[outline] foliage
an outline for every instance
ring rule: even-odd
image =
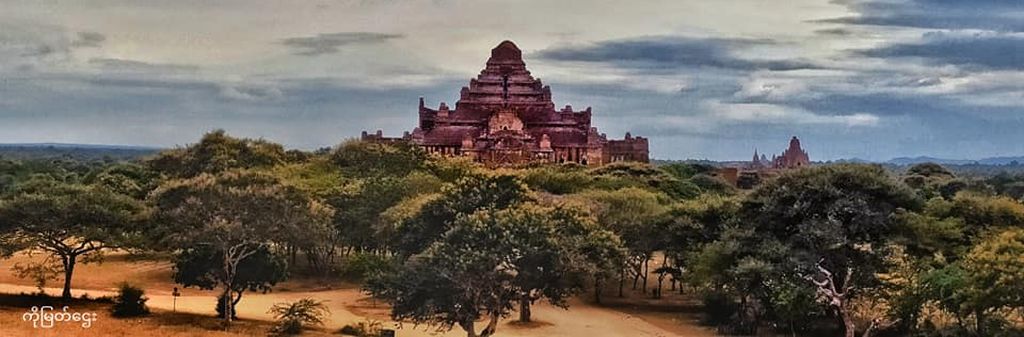
[[[158,186],[160,182],[159,174],[151,170],[144,166],[132,163],[119,163],[107,166],[100,170],[90,174],[84,178],[84,183],[102,186],[114,192],[141,200],[146,198],[146,196]]]
[[[16,263],[10,268],[16,277],[23,279],[30,279],[36,287],[39,294],[45,294],[45,286],[49,281],[56,280],[63,270],[62,266],[59,262],[53,261],[53,257],[49,256],[42,261],[38,262],[32,262]]]
[[[199,142],[188,147],[165,151],[145,163],[153,170],[174,178],[190,178],[205,174],[215,174],[237,169],[269,168],[276,165],[285,163],[287,157],[282,145],[259,139],[258,140],[231,137],[223,130],[215,130],[204,135]]]
[[[112,307],[112,315],[116,317],[134,317],[146,315],[150,312],[145,303],[149,300],[144,295],[144,291],[140,288],[127,283],[122,283],[119,287],[117,295],[114,298],[114,303]]]
[[[409,144],[388,144],[358,141],[353,140],[345,142],[331,154],[331,160],[340,167],[346,176],[360,177],[381,176],[403,176],[423,167],[426,159],[426,153],[416,146]]]
[[[678,199],[685,199],[694,197],[701,193],[700,188],[691,182],[680,179],[653,166],[648,164],[629,162],[617,162],[589,170],[589,174],[593,177],[594,181],[592,187],[605,190],[616,190],[628,187],[641,188],[661,192],[670,197]]]
[[[268,312],[273,315],[278,322],[273,331],[279,334],[286,335],[293,335],[301,333],[306,326],[323,325],[326,317],[330,315],[330,311],[322,301],[318,301],[308,298],[305,298],[289,303],[278,303],[273,305]]]
[[[394,268],[395,258],[364,252],[356,252],[347,256],[341,261],[340,274],[344,278],[357,281],[362,281],[379,274],[388,272]]]
[[[543,297],[557,306],[566,306],[565,299],[582,288],[572,275],[584,272],[573,262],[588,259],[588,251],[598,250],[596,237],[606,238],[575,211],[526,205],[521,207],[500,210],[485,209],[468,216],[461,217],[452,224],[450,230],[423,252],[414,256],[395,272],[372,278],[367,287],[371,294],[392,304],[392,315],[394,319],[436,324],[443,329],[450,329],[457,325],[465,330],[472,336],[476,335],[475,322],[486,318],[487,325],[479,335],[486,336],[493,334],[499,319],[509,314],[514,302],[519,302],[522,310],[528,310],[528,304]]]
[[[731,195],[736,194],[736,188],[731,185],[731,184],[720,178],[711,176],[706,174],[698,174],[691,177],[690,182],[704,192],[709,193],[723,195]]]
[[[268,247],[262,247],[252,254],[242,259],[236,267],[236,274],[233,279],[229,280],[222,269],[224,254],[211,245],[198,245],[183,249],[175,258],[173,280],[187,287],[195,287],[207,290],[211,290],[226,282],[230,282],[230,288],[235,292],[240,293],[244,291],[269,291],[273,286],[287,278],[287,263],[282,255],[273,253]]]
[[[422,251],[433,242],[442,236],[459,216],[471,214],[479,210],[488,209],[504,209],[528,200],[527,188],[517,177],[510,175],[481,175],[466,176],[455,183],[444,187],[439,196],[424,203],[416,215],[403,221],[398,227],[395,250],[402,256],[410,256]]]
[[[379,337],[383,329],[383,325],[380,321],[369,319],[353,324],[346,325],[338,332],[342,334],[359,337]]]
[[[0,201],[0,253],[7,257],[15,251],[25,248],[43,252],[60,260],[63,268],[65,282],[62,297],[70,298],[71,281],[76,264],[81,260],[86,263],[95,260],[106,250],[138,244],[138,216],[142,211],[142,205],[129,197],[118,194],[102,187],[63,183],[47,179],[21,186],[17,193],[10,197]]]
[[[545,165],[525,169],[522,174],[523,182],[533,189],[560,195],[565,194],[575,193],[587,188],[594,179],[588,174],[578,165]]]
[[[194,271],[183,275],[196,275],[200,277],[182,277],[185,282],[194,281],[196,286],[209,287],[211,282],[222,287],[223,295],[238,294],[234,300],[226,302],[231,306],[240,299],[244,291],[267,288],[281,278],[273,269],[268,270],[256,269],[255,284],[247,281],[245,262],[254,256],[260,265],[283,266],[283,260],[271,253],[268,248],[272,241],[287,242],[312,225],[326,223],[332,214],[331,209],[309,198],[299,190],[282,185],[275,177],[261,173],[245,172],[227,172],[216,176],[205,174],[189,179],[173,181],[158,189],[154,197],[158,210],[154,217],[164,226],[165,241],[173,247],[184,249],[178,263],[179,271]],[[225,321],[230,322],[232,317],[226,314]]]
[[[845,325],[848,337],[856,330],[852,304],[868,290],[881,284],[878,274],[888,271],[885,261],[891,247],[891,241],[901,230],[895,214],[904,210],[919,210],[922,204],[909,189],[897,183],[880,166],[858,165],[833,165],[792,171],[764,184],[745,199],[739,212],[739,221],[753,226],[753,234],[742,236],[755,242],[736,247],[755,246],[761,250],[731,258],[733,267],[725,270],[742,273],[744,266],[760,265],[768,268],[750,275],[750,287],[740,293],[764,298],[765,303],[777,297],[766,284],[791,282],[795,285],[813,286],[823,301],[834,309]],[[741,273],[733,276],[742,285],[746,276]]]
[[[659,166],[660,169],[674,176],[678,179],[683,180],[689,179],[698,174],[709,174],[714,172],[717,169],[711,165],[701,164],[673,163],[665,165]]]

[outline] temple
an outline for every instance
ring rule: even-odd
[[[773,155],[770,159],[764,154],[755,149],[751,161],[733,162],[718,169],[715,175],[730,183],[742,189],[750,189],[755,187],[765,180],[777,176],[784,171],[812,166],[808,154],[802,147],[799,139],[795,136],[790,139],[789,146],[780,155]]]
[[[753,168],[764,167],[769,167],[773,169],[788,169],[804,167],[810,165],[809,157],[806,151],[802,149],[799,139],[795,136],[790,139],[789,147],[777,156],[773,155],[772,159],[769,162],[767,158],[763,153],[759,158],[756,148],[751,165]]]
[[[643,137],[634,137],[628,132],[622,140],[611,140],[591,125],[592,110],[589,106],[583,110],[574,110],[569,104],[559,110],[555,108],[550,87],[543,84],[539,78],[534,78],[524,63],[521,50],[511,41],[504,41],[493,49],[484,69],[461,90],[459,99],[452,108],[442,101],[436,109],[426,107],[422,97],[419,102],[419,126],[399,138],[384,137],[379,130],[375,135],[363,132],[362,139],[366,141],[389,142],[411,142],[433,153],[449,156],[468,156],[479,162],[494,166],[513,165],[532,162],[575,163],[594,166],[619,161],[649,162],[648,139]]]

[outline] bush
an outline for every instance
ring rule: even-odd
[[[395,262],[392,258],[376,254],[361,252],[357,252],[346,257],[342,260],[340,270],[340,275],[344,278],[357,281],[365,279],[376,274],[390,270],[393,266]]]
[[[384,324],[379,321],[368,319],[366,321],[360,322],[353,325],[352,324],[344,326],[339,332],[340,334],[361,337],[379,337]]]
[[[732,297],[725,293],[712,291],[708,292],[703,295],[703,307],[705,315],[703,323],[714,326],[723,326],[731,324],[739,311],[739,306]]]
[[[144,295],[144,291],[140,288],[131,285],[127,283],[122,283],[117,294],[114,299],[114,303],[112,307],[112,315],[116,317],[134,317],[146,315],[150,312],[145,303],[149,300]]]
[[[278,321],[278,325],[273,330],[273,332],[284,335],[293,335],[301,333],[305,326],[318,325],[323,325],[323,319],[329,315],[329,311],[323,303],[309,298],[304,298],[295,302],[289,303],[279,303],[272,306],[268,313],[273,314]]]

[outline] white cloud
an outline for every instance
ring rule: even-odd
[[[718,118],[727,123],[772,124],[837,124],[853,127],[876,126],[881,118],[877,116],[865,113],[858,113],[842,115],[821,115],[799,108],[773,104],[749,103],[728,103],[708,102],[707,107],[714,118]]]

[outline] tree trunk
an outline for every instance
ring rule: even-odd
[[[643,264],[643,279],[642,290],[645,295],[647,292],[649,268],[649,263],[650,259],[649,258],[645,258],[645,260]]]
[[[844,324],[845,332],[845,337],[855,337],[855,323],[853,320],[852,314],[849,312],[848,308],[845,308],[845,303],[843,303],[843,307],[839,308],[842,319]]]
[[[225,285],[224,290],[222,294],[224,299],[224,323],[229,324],[233,321],[234,302],[233,298],[232,291],[229,285]]]
[[[466,323],[462,323],[458,324],[467,332],[467,337],[477,337],[475,330],[475,324],[476,323],[471,320]]]
[[[523,295],[520,299],[519,321],[524,323],[531,322],[532,311],[531,310],[531,300],[529,295]]]
[[[656,299],[660,299],[661,297],[662,287],[664,278],[664,274],[660,274],[658,278],[657,287],[654,295]]]
[[[603,285],[603,277],[599,277],[595,279],[594,294],[595,303],[597,304],[601,304],[601,297]]]
[[[77,255],[70,255],[63,258],[64,272],[64,285],[62,293],[62,299],[72,299],[71,288],[72,276],[76,263]]]
[[[500,316],[496,313],[490,313],[490,320],[488,324],[484,329],[479,335],[479,337],[487,337],[491,336],[495,333],[498,322]]]
[[[618,291],[618,297],[622,298],[623,296],[624,298],[624,293],[625,273],[625,269],[621,269],[623,270],[620,270],[620,275]]]
[[[975,310],[976,331],[977,336],[986,336],[985,331],[985,315],[983,310]]]

